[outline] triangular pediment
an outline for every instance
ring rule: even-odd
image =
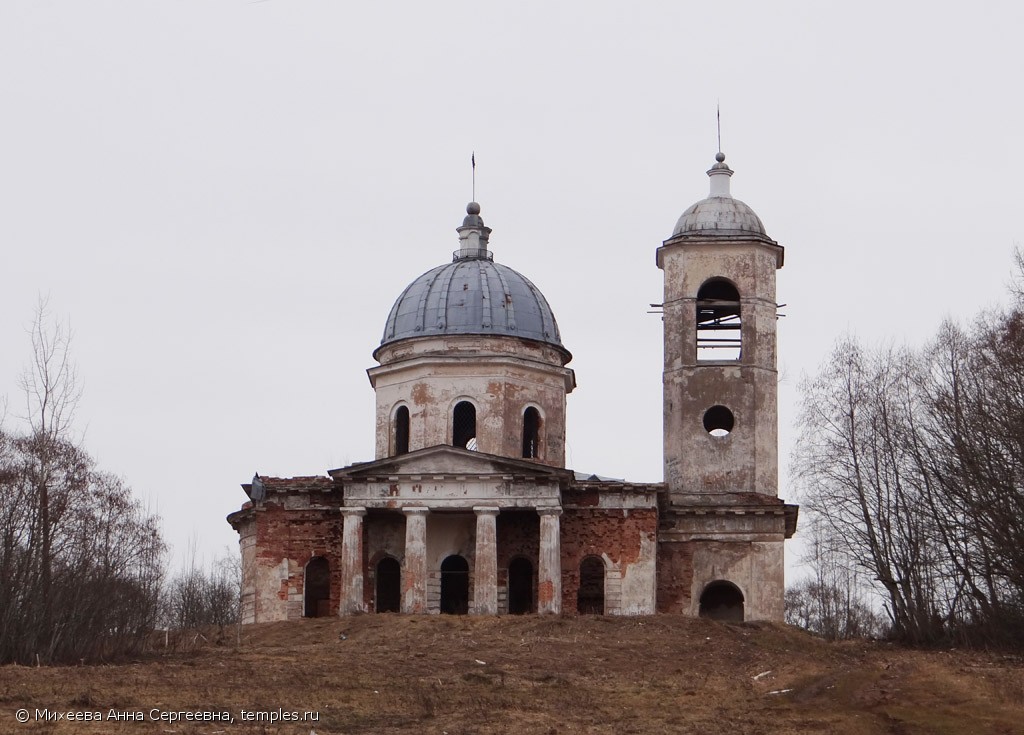
[[[435,476],[470,476],[509,475],[517,477],[529,477],[570,480],[573,474],[569,471],[528,461],[498,456],[446,445],[439,445],[400,455],[332,470],[327,474],[336,479],[365,479],[373,477],[430,475]]]

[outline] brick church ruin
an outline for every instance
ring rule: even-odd
[[[375,459],[312,476],[284,479],[258,476],[243,487],[250,500],[227,518],[239,535],[243,570],[243,621],[256,622],[367,612],[482,614],[573,613],[632,615],[672,612],[734,620],[783,618],[784,540],[795,532],[798,508],[778,499],[776,328],[776,270],[783,265],[784,248],[770,238],[754,210],[730,195],[731,170],[720,152],[710,171],[710,195],[687,209],[655,256],[664,274],[664,483],[632,483],[575,472],[565,467],[566,397],[576,385],[570,359],[547,300],[526,277],[494,260],[478,203],[469,203],[452,261],[425,272],[402,291],[390,312],[368,376],[376,395]]]

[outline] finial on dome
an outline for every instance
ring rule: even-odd
[[[472,200],[466,207],[467,214],[463,221],[462,226],[457,229],[460,241],[460,248],[452,254],[454,260],[477,258],[491,259],[491,252],[487,249],[491,228],[485,226],[480,214],[481,209],[480,204]]]
[[[706,173],[711,178],[710,187],[710,197],[731,197],[730,188],[730,178],[734,173],[725,162],[725,154],[720,151],[715,156],[716,162]]]

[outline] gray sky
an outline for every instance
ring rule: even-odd
[[[78,421],[87,449],[158,509],[179,560],[193,535],[208,559],[237,540],[223,518],[245,499],[238,485],[253,476],[312,474],[373,457],[373,394],[365,375],[393,299],[420,273],[449,259],[470,193],[469,152],[477,154],[477,193],[497,260],[519,270],[542,289],[555,311],[580,387],[569,397],[568,462],[575,469],[642,481],[661,480],[661,323],[646,305],[661,301],[661,277],[653,255],[687,205],[706,196],[715,141],[715,104],[721,101],[723,142],[735,196],[749,203],[788,253],[779,277],[780,341],[782,460],[788,463],[800,375],[815,369],[837,336],[848,330],[864,338],[924,341],[946,315],[964,319],[1004,298],[1012,247],[1024,241],[1024,105],[1022,94],[1024,3],[834,3],[526,2],[341,3],[334,0],[196,1],[2,0],[0,17],[0,391],[20,413],[17,377],[29,355],[27,328],[39,293],[71,324],[84,390]]]

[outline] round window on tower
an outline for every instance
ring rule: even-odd
[[[734,425],[734,415],[727,407],[720,405],[715,405],[705,411],[703,418],[703,425],[706,431],[713,437],[726,437],[733,431]]]

